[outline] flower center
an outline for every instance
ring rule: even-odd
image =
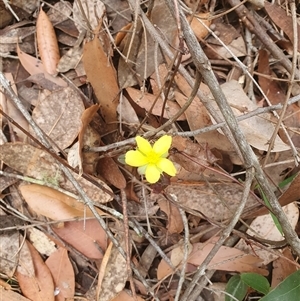
[[[152,151],[147,154],[147,159],[149,164],[157,164],[159,162],[160,158],[160,157],[156,152]]]

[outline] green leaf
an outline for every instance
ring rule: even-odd
[[[272,218],[276,227],[282,236],[284,235],[281,225],[279,222],[277,218],[274,214],[270,212]],[[269,201],[263,191],[259,185],[258,188],[261,194],[266,205],[270,210],[271,208]]]
[[[295,174],[291,176],[279,183],[279,188],[283,188],[287,185],[291,183],[297,175],[298,174]]]
[[[299,301],[300,299],[300,270],[297,271],[290,275],[275,288],[267,294],[267,295],[260,299],[260,301],[286,301],[284,300],[291,301]]]
[[[240,276],[242,281],[255,290],[265,295],[269,293],[270,289],[270,285],[267,279],[261,275],[256,273],[244,273]]]
[[[235,299],[226,294],[225,297],[225,301],[235,301],[237,300],[242,301],[246,295],[248,288],[248,286],[242,281],[240,276],[238,275],[234,275],[236,276],[231,277],[226,286],[226,287],[225,291],[229,294],[236,298],[236,299]]]

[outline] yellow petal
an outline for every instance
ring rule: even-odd
[[[145,175],[148,182],[152,184],[157,182],[159,180],[160,176],[160,172],[158,168],[153,164],[149,164],[146,169]]]
[[[129,166],[137,167],[145,165],[148,163],[147,157],[144,156],[140,151],[136,150],[129,150],[125,155],[125,160],[126,164],[131,165]]]
[[[173,162],[168,159],[164,158],[161,158],[159,162],[157,163],[157,167],[163,171],[164,172],[171,176],[175,176],[176,174],[176,169],[173,163]]]
[[[169,149],[171,145],[172,141],[172,137],[168,135],[165,135],[163,136],[157,140],[153,146],[153,148],[154,152],[161,156],[168,152]]]
[[[140,136],[137,136],[135,139],[137,143],[138,149],[141,153],[145,155],[145,156],[152,151],[152,147],[150,143],[147,140]]]

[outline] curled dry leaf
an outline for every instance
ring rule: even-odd
[[[70,298],[74,298],[75,290],[75,276],[73,268],[71,263],[68,257],[68,251],[64,248],[59,248],[56,252],[52,253],[50,257],[45,262],[51,272],[54,281],[55,287],[59,292],[59,297],[63,300]]]
[[[50,95],[45,98],[41,99],[33,111],[32,117],[41,128],[58,146],[62,150],[66,149],[76,138],[81,128],[81,116],[84,111],[84,106],[80,95],[70,87],[65,88],[57,91],[53,91]],[[30,132],[34,135],[33,129],[31,128]]]
[[[37,21],[36,27],[37,37],[37,41],[40,57],[46,71],[47,72],[52,75],[57,75],[56,67],[59,61],[60,57],[58,45],[56,35],[53,26],[46,13],[41,9]]]
[[[15,170],[25,175],[57,185],[64,189],[77,195],[77,191],[61,170],[59,165],[53,157],[48,153],[30,145],[21,143],[6,143],[0,146],[0,160]],[[112,200],[112,191],[104,182],[99,179],[94,180],[103,188],[98,188],[93,184],[75,173],[71,172],[75,178],[89,197],[91,199],[95,202],[105,203]]]
[[[31,244],[27,241],[25,241],[24,245],[27,244],[31,254],[34,266],[34,275],[23,274],[17,271],[16,276],[23,294],[31,300],[54,301],[55,297],[54,296],[54,285],[50,271],[39,254]]]

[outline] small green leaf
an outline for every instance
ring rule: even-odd
[[[244,273],[240,276],[242,281],[255,290],[265,295],[269,293],[270,289],[270,285],[267,279],[261,275],[260,274],[252,273]]]
[[[260,301],[286,301],[284,300],[291,301],[299,301],[300,299],[300,270],[297,271],[290,275],[275,288],[267,294],[267,295],[260,299]]]
[[[229,294],[236,298],[237,300],[242,301],[246,295],[247,294],[248,286],[242,281],[240,276],[238,275],[234,275],[236,276],[231,277],[226,286],[226,287],[225,291]],[[225,297],[225,301],[236,301],[235,299],[226,294]]]

